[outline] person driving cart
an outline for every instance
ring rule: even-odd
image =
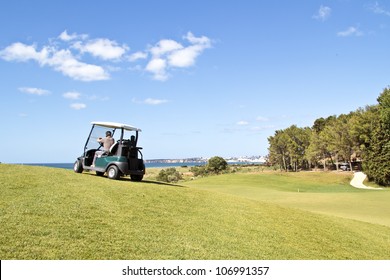
[[[126,124],[114,122],[91,122],[92,126],[84,146],[84,152],[75,162],[73,168],[74,172],[81,173],[85,170],[88,171],[95,171],[97,176],[103,176],[107,173],[107,178],[116,180],[123,176],[130,175],[130,180],[140,182],[145,174],[145,165],[141,151],[142,147],[137,147],[139,132],[143,131],[136,127]],[[118,136],[117,142],[113,138],[114,134]],[[98,137],[105,133],[106,137],[102,138]]]
[[[95,162],[96,158],[101,156],[102,154],[107,153],[109,152],[110,148],[114,143],[115,142],[113,138],[112,137],[111,131],[106,131],[106,137],[102,138],[100,136],[97,140],[97,142],[101,144],[103,148],[102,150],[96,151],[94,157],[93,161],[92,166],[95,166]]]

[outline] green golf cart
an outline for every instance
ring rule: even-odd
[[[145,165],[143,160],[143,156],[141,152],[142,147],[137,147],[138,135],[141,129],[134,127],[130,125],[112,122],[92,122],[92,128],[87,139],[82,156],[78,157],[74,164],[74,171],[81,174],[84,170],[95,171],[97,175],[102,176],[106,173],[108,178],[113,179],[118,179],[122,176],[130,175],[131,181],[141,181],[145,173]],[[97,140],[106,135],[106,131],[110,131],[113,138],[114,138],[114,143],[108,151],[95,153],[103,150],[103,145]]]

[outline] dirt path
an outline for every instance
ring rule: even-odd
[[[367,175],[362,172],[355,172],[354,175],[353,179],[350,181],[350,185],[356,188],[363,189],[380,190],[383,188],[375,188],[364,185],[364,183],[363,183],[367,176]]]

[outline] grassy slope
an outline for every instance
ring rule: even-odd
[[[0,164],[1,181],[0,218],[2,229],[0,240],[0,259],[390,259],[390,227],[312,213],[230,195],[183,187],[146,182],[136,183],[127,180],[115,181],[87,174],[76,174],[68,170]]]

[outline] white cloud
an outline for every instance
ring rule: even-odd
[[[82,53],[89,53],[94,56],[100,58],[104,60],[116,60],[121,58],[130,48],[125,44],[121,46],[116,42],[108,39],[100,38],[99,39],[95,39],[84,43],[79,41],[73,44],[73,48],[77,49]]]
[[[156,45],[156,46],[150,48],[150,53],[155,57],[159,57],[167,53],[171,52],[175,50],[182,49],[183,47],[182,45],[173,40],[163,39],[164,40],[160,40]]]
[[[189,41],[192,45],[185,48],[176,50],[171,53],[168,57],[169,65],[175,67],[189,67],[194,65],[197,57],[202,53],[204,49],[211,47],[211,43],[210,39],[204,36],[200,37],[195,37],[190,31],[183,38]]]
[[[146,59],[148,55],[147,53],[139,51],[134,53],[129,56],[129,61],[133,62],[134,61],[141,59]]]
[[[82,103],[72,103],[70,106],[72,109],[77,110],[85,109],[86,108],[86,104]]]
[[[79,35],[75,33],[71,34],[69,34],[68,35],[67,30],[64,31],[57,37],[63,41],[69,41],[81,39],[84,40],[88,38],[88,35],[84,34]]]
[[[186,39],[191,43],[197,45],[203,45],[205,47],[211,47],[211,41],[208,37],[204,36],[200,37],[195,37],[192,32],[188,32],[184,37]]]
[[[168,70],[174,68],[186,68],[194,65],[198,56],[207,48],[211,48],[211,41],[207,36],[196,37],[189,31],[183,38],[191,44],[186,47],[179,43],[173,40],[164,39],[159,41],[155,46],[149,48],[149,52],[151,53],[152,57],[145,68],[145,70],[152,73],[155,80],[164,81],[168,79]]]
[[[0,51],[0,57],[5,60],[8,61],[15,61],[24,62],[30,60],[35,60],[42,63],[43,62],[47,59],[48,53],[48,49],[44,47],[41,51],[37,51],[35,45],[26,45],[22,43],[18,42],[11,45]]]
[[[62,32],[59,36],[60,39],[64,41],[70,41],[74,39],[75,39],[76,35],[70,35],[66,32],[68,31],[66,30]]]
[[[145,99],[144,103],[150,105],[158,105],[168,102],[167,100],[156,99],[148,98],[146,99]]]
[[[241,121],[237,122],[237,125],[244,126],[250,124],[246,121]]]
[[[159,105],[165,103],[169,102],[167,101],[169,100],[164,99],[160,99],[148,98],[142,101],[140,101],[135,98],[133,98],[132,101],[134,103],[142,104],[153,105]]]
[[[60,50],[55,52],[51,58],[47,60],[47,64],[53,67],[57,71],[61,72],[65,75],[70,77],[76,80],[87,81],[105,80],[109,79],[109,74],[105,71],[103,67],[78,61],[72,54],[69,50]]]
[[[356,36],[361,36],[364,34],[355,27],[350,27],[345,30],[346,31],[341,31],[337,33],[337,36],[341,37]]]
[[[378,2],[375,2],[374,6],[373,4],[371,8],[371,9],[374,13],[378,14],[382,14],[388,16],[390,16],[390,11],[386,10],[380,6]]]
[[[154,79],[156,80],[165,81],[168,77],[167,73],[166,72],[166,60],[159,58],[152,58],[154,59],[150,60],[145,69],[145,70],[154,74]]]
[[[317,13],[318,14],[313,15],[313,18],[320,21],[324,21],[328,19],[330,16],[331,12],[331,8],[326,6],[323,6],[321,5]]]
[[[26,45],[22,43],[15,43],[0,51],[0,57],[8,61],[14,61],[25,62],[31,60],[35,61],[42,66],[46,65],[52,67],[57,71],[61,72],[65,75],[77,80],[85,81],[104,80],[108,79],[109,75],[101,66],[85,63],[77,60],[69,50],[58,50],[53,46],[44,46],[41,51],[37,51],[35,45]]]
[[[136,70],[141,69],[152,74],[154,80],[166,81],[170,76],[171,71],[176,68],[186,68],[195,65],[197,59],[204,50],[211,47],[211,40],[205,36],[196,37],[193,33],[189,32],[182,37],[183,43],[168,39],[163,39],[159,41],[153,46],[148,46],[146,50],[135,52],[128,56],[127,53],[130,48],[125,44],[120,44],[113,40],[102,38],[94,39],[90,40],[86,34],[69,33],[66,29],[57,38],[49,39],[49,43],[40,48],[35,44],[29,45],[18,42],[12,44],[0,50],[0,58],[6,61],[12,61],[21,62],[34,61],[41,66],[49,67],[75,80],[86,81],[91,81],[106,80],[110,79],[110,73],[124,69],[129,69]],[[105,61],[123,62],[132,62],[149,58],[143,65],[138,65],[135,67],[115,67],[112,65],[103,65],[87,62],[83,56],[85,54],[89,54],[95,58],[101,59]]]
[[[44,89],[29,87],[20,87],[19,90],[20,91],[24,93],[36,95],[40,96],[45,95],[51,94],[50,93],[50,91]]]
[[[81,94],[78,92],[67,92],[63,94],[63,97],[66,99],[76,100],[80,98]]]
[[[76,49],[82,53],[89,53],[94,56],[100,58],[104,60],[115,60],[120,58],[130,49],[126,44],[120,45],[115,41],[104,38],[100,38],[86,41],[89,35],[83,34],[80,35],[75,33],[71,34],[67,34],[67,29],[60,34],[58,38],[66,42],[78,40],[71,45],[72,48]]]
[[[177,67],[189,67],[195,64],[195,60],[202,50],[198,45],[194,45],[196,46],[190,46],[184,49],[183,49],[176,51],[169,55],[168,59],[169,63],[170,66]]]

